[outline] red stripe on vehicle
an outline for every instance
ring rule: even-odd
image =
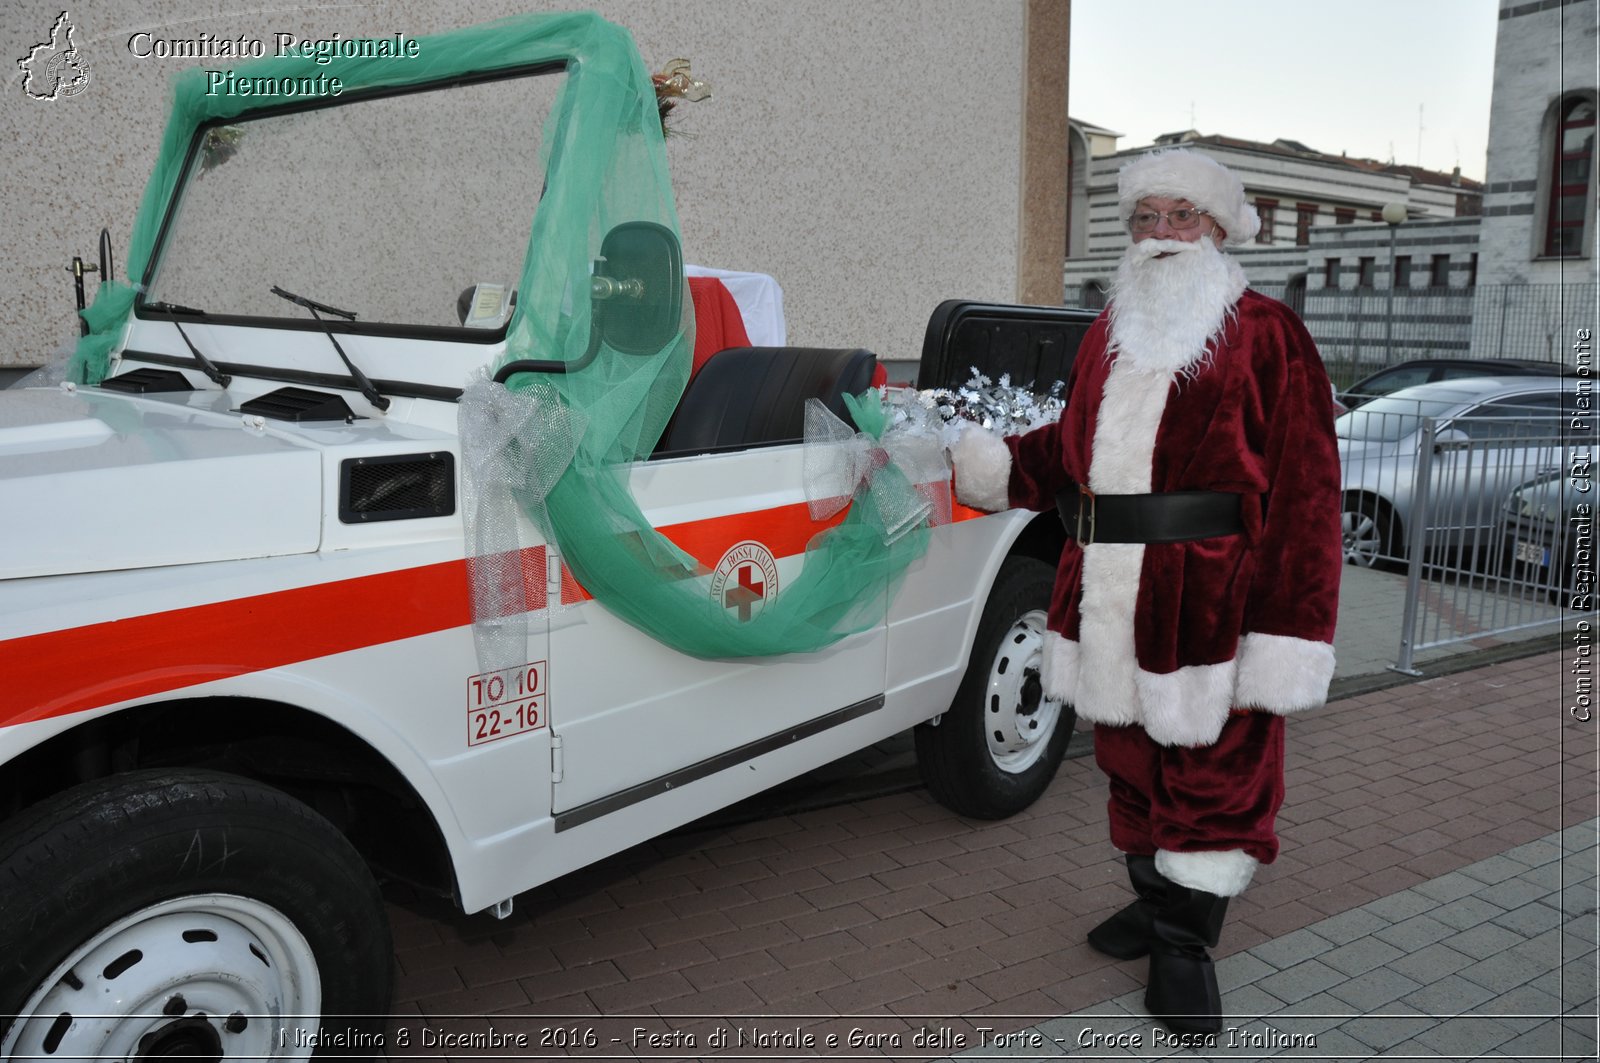
[[[709,569],[714,568],[729,548],[738,542],[752,540],[762,543],[774,556],[780,558],[800,554],[814,536],[843,522],[846,510],[822,522],[812,522],[808,505],[801,503],[750,513],[743,513],[701,520],[662,528],[662,534]]]
[[[459,560],[205,604],[0,641],[0,675],[6,676],[6,702],[27,707],[0,721],[0,726],[24,723],[459,627],[472,623],[467,563]],[[778,557],[800,554],[812,537],[843,519],[843,513],[826,522],[812,522],[806,504],[663,526],[660,532],[710,569],[733,544],[750,538],[761,542]],[[544,606],[544,547],[525,550],[525,589],[531,609]],[[562,600],[571,604],[591,597],[562,566]],[[978,511],[956,506],[956,522],[985,515]]]
[[[464,561],[455,561],[274,592],[19,638],[0,643],[0,674],[7,675],[7,701],[26,707],[5,722],[23,723],[460,626],[472,619]]]

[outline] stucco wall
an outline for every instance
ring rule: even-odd
[[[928,313],[944,297],[1011,300],[1017,297],[1025,0],[876,0],[869,4],[830,0],[599,0],[591,6],[631,29],[650,68],[682,55],[714,89],[712,101],[683,106],[668,149],[689,262],[770,273],[783,285],[791,344],[867,347],[886,359],[916,359]],[[0,185],[0,319],[6,331],[0,366],[38,364],[75,335],[68,262],[74,253],[92,261],[98,229],[109,225],[120,262],[167,109],[167,76],[186,65],[226,67],[228,62],[133,57],[127,39],[139,29],[170,37],[213,35],[265,37],[282,30],[302,37],[425,34],[523,11],[560,7],[535,0],[489,0],[470,9],[414,0],[260,13],[260,4],[180,2],[116,3],[96,0],[69,8],[91,81],[74,99],[28,100],[15,73],[5,82],[0,131],[10,154]],[[48,34],[62,7],[26,0],[0,2],[0,50],[10,67]]]

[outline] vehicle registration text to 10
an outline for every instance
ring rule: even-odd
[[[467,681],[468,746],[476,745],[543,728],[547,724],[545,678],[546,662],[540,661],[498,671],[471,676]]]

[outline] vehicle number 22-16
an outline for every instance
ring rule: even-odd
[[[468,745],[473,746],[544,728],[547,723],[546,663],[542,661],[469,677],[467,685]]]

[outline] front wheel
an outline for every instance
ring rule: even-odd
[[[984,819],[1002,819],[1028,808],[1045,790],[1061,762],[1076,721],[1073,707],[1045,697],[1041,680],[1047,612],[1054,581],[1053,567],[1036,558],[1010,557],[1001,566],[980,620],[968,666],[950,708],[936,724],[922,724],[914,730],[918,762],[924,782],[937,800],[959,814]]]
[[[1341,517],[1342,547],[1344,560],[1348,564],[1369,568],[1374,567],[1387,560],[1399,560],[1400,543],[1399,528],[1392,512],[1388,507],[1374,499],[1348,495],[1344,501]]]
[[[333,825],[282,792],[246,779],[205,771],[146,771],[90,782],[26,811],[0,830],[0,890],[9,912],[0,927],[0,1058],[159,1059],[171,1057],[289,1059],[328,1054],[376,1055],[390,993],[392,948],[382,900],[364,863]]]

